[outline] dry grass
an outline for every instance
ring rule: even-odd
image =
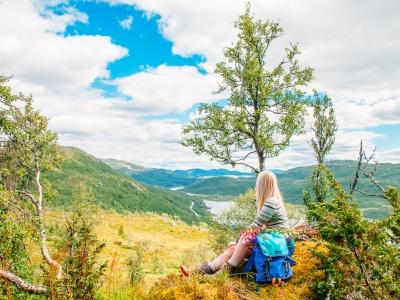
[[[298,263],[294,268],[294,276],[290,281],[285,282],[279,287],[274,287],[270,285],[256,285],[251,278],[246,278],[228,277],[224,274],[218,274],[214,276],[207,276],[201,277],[195,276],[188,278],[172,275],[162,279],[158,282],[148,291],[136,290],[131,293],[131,298],[142,299],[213,299],[246,299],[250,300],[267,299],[280,299],[284,300],[291,299],[314,299],[315,295],[310,287],[313,282],[317,280],[322,276],[321,272],[314,269],[317,263],[317,259],[310,252],[317,248],[321,249],[323,246],[315,242],[300,242],[297,246],[294,258]]]
[[[294,277],[280,287],[276,288],[269,285],[257,286],[252,280],[234,277],[230,278],[223,273],[212,276],[182,278],[178,273],[178,266],[183,263],[193,266],[214,256],[213,252],[205,245],[210,238],[207,226],[191,226],[169,217],[152,214],[127,214],[123,215],[109,212],[102,212],[96,230],[98,237],[107,244],[100,259],[108,261],[108,266],[103,287],[99,295],[104,299],[211,299],[312,299],[314,295],[310,285],[323,275],[318,271],[314,270],[317,261],[310,251],[322,246],[315,242],[297,242],[294,258],[298,263],[294,268]],[[134,246],[139,242],[144,250],[144,279],[142,283],[133,287],[128,284],[127,258],[134,253]],[[60,211],[50,211],[47,216],[49,223],[61,223],[64,213]]]
[[[100,258],[109,262],[103,287],[109,292],[126,286],[128,281],[127,270],[127,260],[134,252],[134,246],[139,243],[145,248],[144,259],[144,283],[146,287],[150,286],[158,279],[168,274],[176,273],[181,264],[197,264],[212,257],[214,253],[205,246],[210,236],[206,225],[198,226],[191,226],[167,216],[148,213],[134,214],[135,213],[120,214],[103,211],[99,216],[99,222],[95,230],[98,238],[106,243],[105,247]],[[62,224],[65,212],[53,210],[47,213],[48,224]],[[33,251],[35,260],[39,259],[40,253]]]

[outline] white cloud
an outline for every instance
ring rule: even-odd
[[[154,69],[151,68],[127,77],[117,79],[113,81],[122,93],[132,97],[132,107],[136,109],[150,113],[159,113],[182,112],[187,110],[192,107],[195,103],[213,101],[224,97],[212,93],[218,89],[216,76],[201,74],[195,67],[187,66],[173,66],[161,65]]]
[[[36,85],[35,89],[64,91],[75,90],[88,87],[93,80],[98,77],[108,78],[107,64],[127,54],[127,50],[112,43],[110,37],[104,36],[64,36],[58,33],[65,30],[67,25],[80,20],[88,21],[82,14],[73,9],[66,9],[65,14],[56,16],[46,11],[43,15],[32,2],[26,0],[12,1],[8,0],[0,2],[0,44],[0,63],[2,73],[14,75],[19,81],[29,83],[30,86]]]
[[[342,128],[351,128],[349,129],[360,128],[375,127],[381,125],[387,125],[400,124],[400,92],[398,97],[388,99],[382,98],[375,103],[370,104],[353,102],[337,101],[335,104],[336,113],[338,121]]]
[[[48,20],[49,32],[59,33],[63,33],[68,25],[71,25],[77,22],[88,23],[89,19],[88,20],[88,15],[81,12],[72,7],[65,7],[63,10],[63,14],[54,14],[51,10],[47,9],[49,7],[44,5],[41,9],[43,16]],[[40,9],[40,6],[37,7]]]
[[[398,15],[400,8],[400,2],[396,0],[380,1],[375,0],[361,1],[327,1],[313,0],[309,1],[285,0],[278,1],[270,0],[252,0],[252,6],[257,18],[280,20],[285,30],[284,34],[272,49],[272,57],[277,58],[289,41],[298,42],[303,53],[300,61],[315,68],[315,79],[310,86],[329,93],[337,106],[344,107],[355,101],[361,118],[341,118],[341,128],[363,128],[369,125],[374,126],[387,123],[385,112],[395,103],[400,106],[400,70],[398,66],[400,62],[400,27]],[[215,63],[223,58],[221,50],[235,39],[234,22],[243,11],[245,1],[213,0],[194,1],[180,0],[110,0],[109,3],[123,3],[133,5],[145,11],[149,16],[156,14],[161,16],[159,23],[162,34],[173,43],[173,53],[185,56],[196,54],[203,54],[208,59],[203,65],[209,71],[213,71]],[[396,110],[391,115],[391,124],[400,124],[400,111]]]
[[[223,0],[215,1],[207,0],[203,1],[167,0],[162,1],[152,0],[111,0],[110,3],[122,3],[134,5],[140,9],[144,10],[150,17],[155,14],[160,15],[161,19],[159,23],[161,31],[166,38],[173,41],[173,53],[185,56],[190,56],[194,54],[201,54],[214,63],[221,57],[221,49],[229,43],[234,36],[233,23],[235,19],[243,10],[244,6],[244,1],[235,1]]]
[[[357,155],[359,147],[360,141],[363,140],[364,148],[367,152],[371,152],[375,146],[374,139],[383,136],[381,135],[370,131],[360,130],[344,131],[346,130],[339,130],[336,136],[336,140],[332,152],[327,158],[327,160],[346,160],[350,159],[352,160],[357,159]],[[314,164],[315,162],[312,151],[308,145],[308,141],[310,141],[312,137],[312,133],[309,129],[306,134],[301,136],[297,136],[293,138],[290,146],[277,157],[267,160],[266,164],[268,168],[288,169],[297,166]]]
[[[42,12],[47,6],[34,5],[31,1],[4,1],[0,3],[0,57],[1,73],[14,75],[11,84],[15,90],[33,94],[36,106],[46,115],[50,117],[50,127],[59,134],[59,140],[62,145],[71,145],[79,147],[98,157],[112,157],[130,160],[148,166],[172,167],[217,166],[204,157],[193,157],[193,153],[188,149],[184,149],[178,143],[181,128],[181,124],[175,120],[166,118],[155,120],[143,119],[144,115],[136,106],[152,110],[152,106],[157,100],[161,110],[168,110],[181,111],[184,107],[188,108],[195,102],[211,97],[211,80],[192,67],[173,67],[161,66],[157,69],[145,71],[137,77],[125,78],[128,90],[130,81],[142,84],[141,79],[149,80],[154,86],[139,86],[138,90],[143,93],[155,94],[156,98],[146,107],[145,99],[139,97],[132,102],[117,98],[105,99],[98,90],[89,87],[96,78],[108,78],[107,65],[126,54],[125,49],[112,43],[110,37],[102,36],[63,36],[62,31],[75,21],[86,21],[78,11],[66,9],[65,15],[53,16],[50,11]],[[158,74],[171,76],[171,80],[166,83]],[[176,93],[177,97],[171,103],[171,93]],[[19,18],[11,17],[19,14]]]
[[[133,16],[128,16],[127,18],[119,21],[119,23],[122,29],[129,30],[131,29],[133,22]]]
[[[205,157],[195,156],[192,151],[178,144],[182,123],[164,116],[157,116],[156,120],[149,118],[150,114],[163,114],[171,112],[184,112],[198,102],[213,101],[222,96],[213,95],[218,81],[214,75],[201,73],[194,67],[164,65],[112,81],[123,93],[133,98],[129,101],[117,98],[105,99],[98,90],[89,87],[97,77],[109,82],[107,65],[127,54],[127,50],[113,43],[110,37],[94,35],[63,36],[66,27],[76,22],[91,22],[88,15],[66,6],[62,15],[54,15],[45,6],[61,3],[67,4],[65,0],[27,1],[0,0],[0,63],[2,73],[16,75],[12,81],[13,87],[26,93],[33,93],[36,104],[43,113],[51,117],[50,126],[59,133],[61,144],[78,146],[98,157],[112,157],[129,160],[142,165],[172,168],[219,167]],[[395,54],[399,35],[393,35],[397,27],[385,28],[386,24],[396,24],[392,16],[397,11],[393,8],[388,12],[370,9],[374,2],[367,0],[361,10],[367,16],[357,13],[353,14],[344,9],[343,2],[326,2],[312,1],[305,3],[286,1],[254,1],[257,16],[263,17],[281,18],[286,30],[282,45],[288,40],[298,40],[304,51],[303,62],[313,65],[317,71],[315,86],[328,92],[334,99],[342,129],[353,128],[357,130],[343,130],[339,132],[332,158],[354,158],[361,136],[365,143],[372,146],[378,135],[364,128],[381,124],[399,124],[399,93],[398,58]],[[244,7],[243,1],[139,1],[131,1],[151,13],[161,14],[160,26],[164,35],[173,41],[173,52],[183,55],[202,54],[208,59],[203,65],[208,70],[212,70],[216,61],[221,59],[221,48],[234,39],[233,22]],[[269,160],[268,164],[274,168],[286,168],[314,162],[306,143],[309,135],[294,138],[292,145],[277,158]],[[384,158],[395,162],[398,149],[379,152]],[[363,32],[370,32],[375,39],[368,49],[365,45],[371,41]],[[354,12],[354,2],[347,2],[349,10]],[[376,17],[384,14],[385,18]]]
[[[377,150],[376,157],[378,161],[393,163],[399,163],[400,152],[400,148],[395,148],[393,149],[392,149],[381,151],[378,148]]]

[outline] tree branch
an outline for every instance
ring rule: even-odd
[[[29,198],[32,203],[36,206],[37,203],[36,200],[35,200],[33,195],[27,192],[23,191],[17,191],[17,193],[19,193]]]
[[[356,171],[355,176],[353,180],[350,185],[350,196],[354,196],[353,195],[356,189],[356,187],[359,181],[359,176],[361,168],[363,158],[364,154],[363,149],[363,143],[361,139],[360,143],[359,154],[358,158]]]
[[[367,190],[362,189],[360,190],[358,190],[358,192],[366,196],[371,197],[377,197],[385,199],[387,198],[383,195],[381,194],[371,194],[366,191]]]
[[[374,172],[368,172],[368,168],[370,164],[370,161],[374,159],[375,157],[376,147],[372,152],[372,154],[368,157],[365,156],[365,161],[366,161],[363,171],[364,176],[368,178],[382,193],[382,195],[372,195],[372,196],[384,198],[384,199],[388,200],[387,195],[386,197],[386,192],[384,188],[378,181],[375,176]],[[379,162],[375,161],[375,170],[378,163]]]
[[[0,269],[0,278],[13,283],[20,289],[30,293],[42,294],[46,294],[48,291],[46,287],[32,285],[32,284],[26,282],[25,280],[10,272],[5,271]]]
[[[383,193],[385,194],[385,190],[379,183],[373,174],[369,173],[368,174],[365,170],[364,173],[364,175],[368,178],[369,178],[372,183]],[[382,197],[386,198],[385,196]]]
[[[252,154],[254,154],[258,151],[255,150],[253,151],[251,151],[244,156],[243,158],[234,160],[233,161],[237,163],[238,162],[243,161],[249,156]]]
[[[24,209],[18,206],[11,201],[10,200],[6,200],[8,205],[18,211],[24,216],[30,219],[33,223],[37,223],[37,221],[32,214],[33,213],[27,210],[24,210]]]
[[[251,169],[255,172],[257,173],[258,171],[259,170],[254,167],[246,163],[242,162],[234,162],[230,164],[237,165],[243,165]]]
[[[353,247],[350,247],[356,259],[359,266],[361,272],[364,278],[364,282],[365,282],[367,286],[369,291],[373,297],[375,300],[376,298],[376,297],[371,285],[369,281],[368,275],[365,270],[363,264],[359,255],[357,251],[358,250]]]

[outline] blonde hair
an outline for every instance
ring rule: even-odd
[[[274,197],[280,201],[283,201],[278,185],[276,176],[270,171],[265,170],[259,173],[257,177],[256,184],[256,199],[257,211],[261,210],[266,200],[270,198],[270,197]]]

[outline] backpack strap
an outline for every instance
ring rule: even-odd
[[[271,282],[274,287],[279,287],[282,283],[282,279],[280,278],[272,278],[272,282]]]
[[[253,250],[251,254],[251,255],[248,260],[246,264],[243,269],[244,274],[245,273],[252,272],[252,271],[255,267],[255,255]]]
[[[296,265],[296,261],[295,261],[289,256],[287,256],[287,259],[290,265],[292,266]]]

